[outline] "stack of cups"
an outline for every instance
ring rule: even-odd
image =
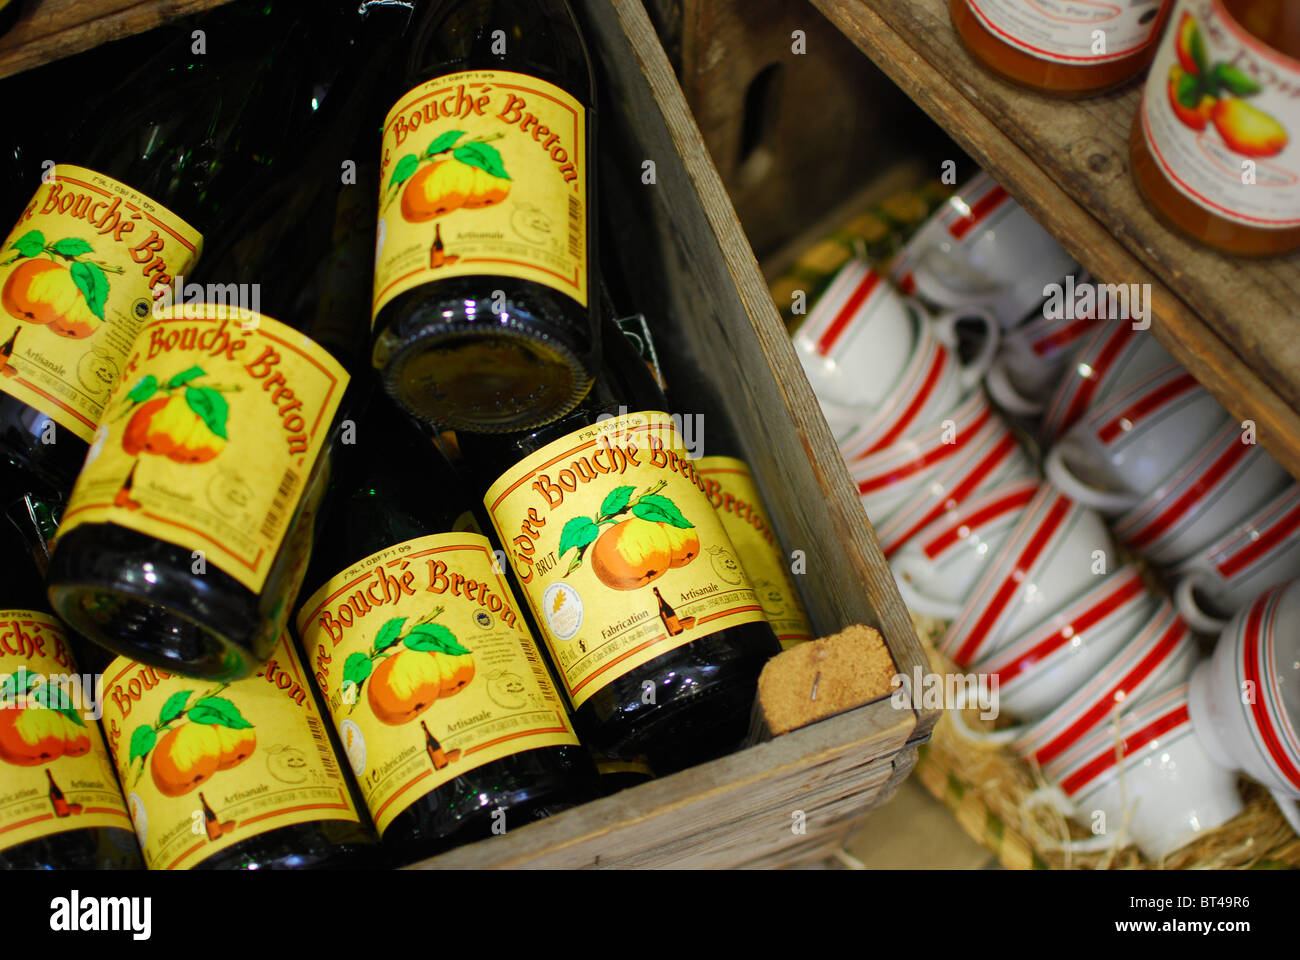
[[[846,263],[796,334],[794,344],[887,556],[970,499],[1004,484],[1034,478],[1033,467],[979,386],[998,355],[1003,333],[1040,308],[1045,284],[1059,283],[1077,267],[1064,250],[988,177],[981,173],[934,213],[895,259],[888,277],[862,258]],[[962,359],[958,323],[980,332],[971,358]]]

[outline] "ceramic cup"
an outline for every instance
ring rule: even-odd
[[[977,391],[934,427],[919,436],[903,439],[885,450],[849,464],[849,471],[887,557],[891,555],[912,537],[942,515],[971,497],[1004,481],[1035,477],[1035,472],[1010,430],[988,403],[982,391]]]
[[[1174,366],[1176,362],[1149,332],[1134,330],[1131,322],[1109,321],[1096,326],[1079,345],[1044,412],[1040,435],[1046,444],[1052,442],[1082,417],[1088,410],[1160,370]]]
[[[976,309],[931,316],[919,305],[902,296],[866,261],[857,257],[843,266],[794,336],[793,344],[835,437],[843,441],[882,407],[889,406],[925,333],[952,349],[957,343],[956,322],[967,316],[980,322],[986,331],[979,355],[957,374],[958,384],[965,383],[967,389],[982,377],[998,347],[998,324],[987,312]]]
[[[1010,414],[1021,417],[1032,417],[1042,413],[1048,400],[1061,381],[1061,376],[1076,350],[1098,323],[1095,309],[1079,317],[1038,315],[1003,334],[997,355],[985,379],[990,395],[998,406]],[[1091,276],[1085,272],[1079,282],[1091,283]]]
[[[1044,471],[1054,484],[1078,502],[1107,514],[1119,514],[1131,509],[1186,463],[1229,421],[1228,413],[1186,372],[1178,368],[1167,368],[1148,377],[1089,412],[1057,441],[1044,460]]]
[[[1044,288],[1077,271],[1077,265],[1064,249],[987,174],[980,172],[931,216],[894,260],[890,275],[904,293],[917,295],[921,299],[947,309],[982,307],[991,310],[1005,329],[1013,326],[1038,309],[1044,298]]]
[[[954,620],[944,637],[940,648],[956,663],[964,667],[988,657],[1094,588],[1097,582],[1096,566],[1114,556],[1110,535],[1099,514],[1075,503],[1049,483],[1044,483],[1024,511],[1019,524],[1004,543],[1000,556],[990,563],[971,594],[961,616]]]
[[[1270,790],[1292,825],[1300,833],[1300,812],[1295,801],[1300,797],[1300,581],[1293,580],[1268,589],[1234,617],[1221,635],[1211,659],[1196,669],[1189,684],[1190,709],[1197,736],[1211,756],[1226,768],[1244,771]]]
[[[986,564],[996,556],[1038,488],[1037,480],[1027,478],[1000,485],[949,510],[899,549],[892,557],[891,566],[904,603],[913,611],[952,620],[958,616]]]
[[[1180,613],[1194,629],[1207,634],[1219,634],[1234,614],[1269,587],[1300,575],[1300,487],[1291,484],[1241,524],[1178,566],[1175,572],[1178,578],[1174,591],[1174,599]]]
[[[1238,815],[1243,810],[1234,772],[1218,764],[1194,735],[1188,702],[1188,684],[1181,684],[1133,709],[1116,724],[1105,724],[1060,762],[1057,787],[1031,795],[1030,804],[1048,802],[1093,831],[1104,824],[1103,832],[1085,841],[1073,841],[1060,846],[1079,851],[1118,847],[1130,838],[1148,860],[1158,863],[1169,854]]]
[[[933,425],[959,405],[977,384],[992,357],[992,351],[986,347],[970,364],[962,364],[955,349],[956,333],[948,319],[940,322],[922,317],[919,311],[913,311],[916,328],[916,347],[901,378],[888,399],[865,414],[832,408],[832,415],[841,420],[856,420],[856,425],[848,434],[836,436],[845,461],[853,461],[883,450],[896,442]],[[994,331],[987,343],[996,343],[996,329],[985,316],[986,330]]]
[[[1060,775],[1062,758],[1104,726],[1113,724],[1126,712],[1179,684],[1185,684],[1198,658],[1192,632],[1168,603],[1162,604],[1154,617],[1074,692],[1056,704],[1050,712],[1036,721],[995,731],[970,730],[959,710],[952,717],[956,731],[970,740],[988,744],[1009,744],[1016,754],[1038,765],[1048,777]]]
[[[1172,567],[1196,553],[1260,508],[1291,483],[1289,476],[1259,445],[1243,443],[1243,435],[1236,422],[1230,421],[1186,463],[1163,481],[1117,521],[1114,528],[1117,538],[1158,566]]]
[[[998,677],[1000,705],[1010,715],[1025,721],[1036,721],[1047,715],[1087,682],[1112,657],[1158,617],[1161,604],[1158,598],[1147,588],[1136,568],[1129,565],[1098,579],[1084,594],[973,666],[975,670]]]

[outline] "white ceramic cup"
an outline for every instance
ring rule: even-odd
[[[1111,537],[1099,515],[1073,502],[1054,486],[1044,483],[1024,511],[1018,525],[1005,542],[1000,556],[988,566],[973,591],[961,615],[949,626],[940,647],[956,663],[964,667],[989,657],[1021,634],[1039,624],[1096,586],[1099,550],[1102,563],[1114,555]]]
[[[1243,442],[1243,433],[1231,419],[1187,462],[1177,469],[1115,523],[1116,537],[1157,566],[1172,567],[1193,555],[1260,508],[1291,483],[1289,475],[1257,444]]]
[[[1035,721],[994,731],[971,730],[964,722],[962,710],[952,716],[956,732],[973,741],[988,744],[1009,744],[1016,754],[1038,766],[1049,777],[1061,773],[1061,760],[1103,726],[1114,723],[1128,711],[1175,686],[1185,684],[1198,658],[1192,632],[1167,602],[1150,621],[1073,693],[1057,703],[1051,711]]]
[[[1300,812],[1295,801],[1300,797],[1300,581],[1293,580],[1270,588],[1235,616],[1222,633],[1211,659],[1196,669],[1189,684],[1189,701],[1197,736],[1214,760],[1230,769],[1244,771],[1271,791],[1294,828],[1300,833]]]
[[[1040,435],[1045,442],[1051,443],[1082,417],[1090,409],[1161,369],[1176,365],[1174,359],[1149,332],[1134,330],[1130,322],[1116,320],[1098,324],[1077,348],[1044,412]]]
[[[1062,760],[1058,780],[1059,788],[1042,791],[1031,797],[1029,803],[1051,803],[1085,827],[1104,830],[1088,840],[1068,842],[1060,846],[1077,852],[1123,846],[1130,839],[1147,859],[1157,863],[1174,851],[1237,816],[1243,809],[1233,772],[1218,764],[1195,737],[1188,707],[1188,684],[1181,684],[1133,709],[1119,720],[1117,729],[1107,723]]]
[[[1041,314],[1004,333],[995,359],[985,379],[991,397],[1000,408],[1015,416],[1032,417],[1041,413],[1075,351],[1098,323],[1095,309],[1080,317],[1064,314],[1060,317]],[[1085,271],[1080,282],[1091,283],[1091,277]]]
[[[1219,635],[1233,615],[1269,587],[1300,575],[1300,487],[1291,484],[1246,520],[1179,566],[1175,572],[1178,578],[1174,591],[1174,600],[1181,614],[1195,630],[1208,634]]]
[[[1007,713],[1024,721],[1035,721],[1047,715],[1087,682],[1112,657],[1158,617],[1161,603],[1147,588],[1136,568],[1129,565],[1101,578],[1081,596],[973,666],[981,673],[998,676],[999,703]]]
[[[1014,326],[1043,303],[1045,287],[1076,271],[1078,266],[1065,250],[988,175],[980,172],[932,215],[900,252],[891,267],[891,275],[901,290],[945,309],[984,307],[992,310],[1004,328]]]
[[[1107,514],[1118,514],[1132,509],[1200,450],[1229,420],[1227,412],[1188,373],[1178,368],[1167,368],[1144,379],[1090,411],[1055,443],[1044,461],[1044,471],[1051,481],[1076,501]]]
[[[1038,482],[1027,478],[1001,485],[970,499],[944,514],[899,549],[892,557],[891,566],[904,603],[911,609],[925,615],[953,619],[958,616],[985,565],[997,554],[1037,490]]]
[[[935,424],[966,398],[984,375],[996,349],[999,332],[990,315],[982,314],[986,333],[980,353],[967,364],[961,362],[956,348],[957,336],[953,322],[957,314],[939,318],[923,316],[918,308],[913,313],[917,331],[916,346],[901,378],[886,401],[865,413],[831,407],[832,416],[844,421],[855,420],[856,426],[848,433],[836,435],[845,461],[856,460],[880,451]]]

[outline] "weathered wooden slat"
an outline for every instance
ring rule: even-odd
[[[0,38],[0,77],[12,75],[89,49],[95,46],[146,31],[173,19],[222,5],[230,0],[76,0],[34,0],[12,29]]]
[[[897,782],[896,755],[903,750],[916,725],[913,714],[882,700],[713,762],[657,780],[536,823],[432,858],[419,866],[430,868],[738,867],[761,861],[771,865],[785,862],[785,850],[796,850],[811,838],[835,832],[861,817],[879,791]]]
[[[827,16],[984,167],[1082,263],[1107,283],[1151,283],[1154,302],[1153,334],[1236,416],[1257,422],[1260,442],[1295,476],[1300,473],[1300,255],[1256,261],[1222,256],[1181,238],[1158,222],[1139,196],[1129,174],[1127,142],[1140,91],[1135,87],[1114,94],[1077,102],[1061,101],[1016,88],[987,73],[964,51],[951,27],[943,0],[811,0]]]

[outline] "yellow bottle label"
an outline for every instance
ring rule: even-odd
[[[469,532],[420,537],[373,554],[334,577],[309,599],[298,616],[298,629],[366,801],[381,834],[403,810],[458,776],[502,758],[540,747],[579,745],[571,723],[503,575],[494,571],[494,557],[488,539]]]
[[[525,74],[493,70],[453,73],[423,83],[401,98],[386,117],[383,134],[373,316],[398,295],[417,286],[448,277],[475,275],[508,276],[544,284],[588,305],[588,276],[586,222],[586,108],[559,87]]]
[[[112,523],[193,550],[195,563],[214,564],[254,592],[261,592],[327,436],[349,379],[343,367],[302,333],[264,316],[218,306],[189,304],[172,308],[141,330],[65,510],[58,536],[87,523]]]
[[[732,542],[769,622],[784,648],[813,639],[812,630],[786,566],[786,562],[750,470],[742,460],[726,457],[703,457],[696,461],[696,469],[705,481],[706,491]]]
[[[676,427],[666,413],[642,412],[604,420],[551,443],[514,466],[491,486],[484,500],[492,522],[507,551],[575,709],[608,683],[669,651],[726,628],[764,620],[761,607]]]
[[[94,676],[78,674],[65,641],[65,627],[47,614],[24,609],[0,610],[0,851],[38,838],[72,830],[110,827],[129,830],[132,825],[93,711]]]
[[[144,195],[108,177],[77,166],[57,165],[24,211],[0,251],[0,390],[41,411],[61,427],[89,443],[137,334],[150,317],[154,302],[176,277],[189,271],[199,257],[203,238],[194,228]]]
[[[149,869],[188,869],[219,852],[259,835],[291,825],[320,821],[361,822],[308,685],[312,682],[287,636],[282,636],[266,666],[252,678],[212,687],[119,657],[110,664],[104,675],[104,721],[108,742]]]

